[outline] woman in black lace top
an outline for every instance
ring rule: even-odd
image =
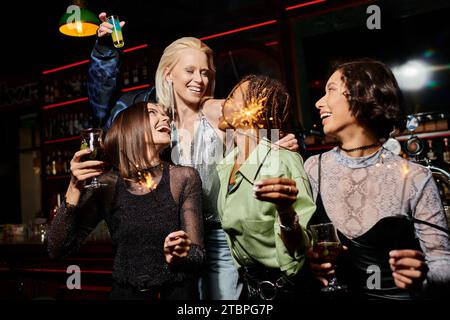
[[[352,297],[360,299],[405,300],[427,297],[448,297],[450,286],[450,243],[445,216],[439,193],[430,170],[400,157],[384,142],[395,130],[403,127],[405,110],[402,101],[402,93],[392,72],[384,63],[369,59],[360,59],[336,65],[325,87],[324,96],[315,103],[322,120],[324,133],[338,139],[340,145],[322,155],[310,157],[304,164],[316,199],[317,210],[310,223],[332,222],[338,230],[340,240],[348,249],[341,257],[336,270],[332,264],[320,260],[317,253],[309,251],[311,269],[325,286],[330,274],[336,272],[340,280],[348,285],[348,290]]]
[[[159,105],[141,102],[129,107],[120,114],[108,132],[105,141],[105,155],[118,170],[104,173],[101,168],[104,162],[91,160],[80,162],[80,158],[90,153],[89,149],[76,152],[71,162],[72,178],[66,194],[66,198],[52,223],[48,241],[48,250],[51,257],[65,257],[80,246],[83,241],[103,218],[107,223],[115,249],[112,299],[142,299],[155,298],[159,295],[161,299],[198,299],[197,272],[201,267],[204,259],[203,238],[203,228],[201,212],[201,181],[197,171],[191,167],[173,166],[162,162],[159,157],[159,152],[170,143],[169,119]],[[99,189],[85,191],[84,186],[86,180],[97,175],[100,182],[107,185]]]

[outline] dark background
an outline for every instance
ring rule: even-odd
[[[86,1],[88,8],[97,15],[101,11],[117,14],[128,23],[124,31],[124,36],[129,41],[127,45],[147,43],[165,47],[168,43],[181,36],[194,36],[199,37],[230,29],[240,25],[244,26],[269,16],[273,19],[276,8],[292,1],[231,0],[223,0],[209,1],[205,0],[175,1],[157,1],[139,0],[121,1],[115,0]],[[91,48],[93,44],[93,37],[79,38],[68,37],[59,33],[58,26],[59,20],[71,2],[64,0],[50,2],[34,1],[13,1],[9,3],[8,10],[3,12],[2,17],[3,25],[7,31],[3,35],[1,72],[36,71],[53,67],[59,63],[69,63],[85,55],[84,51]],[[20,58],[17,53],[24,53],[28,58]]]

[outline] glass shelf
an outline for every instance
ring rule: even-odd
[[[421,133],[413,133],[413,135],[419,137],[419,138],[428,139],[444,137],[450,136],[450,130],[446,130],[444,131],[425,132]],[[404,141],[408,140],[411,136],[412,135],[402,135],[395,138],[399,141]]]

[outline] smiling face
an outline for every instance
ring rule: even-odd
[[[169,123],[169,118],[162,108],[162,107],[156,104],[148,103],[147,106],[150,121],[151,133],[153,142],[158,150],[166,146],[170,143],[170,137],[171,131]],[[146,133],[145,141],[149,142],[149,138]]]
[[[319,110],[322,121],[324,133],[328,135],[338,136],[343,132],[355,126],[359,126],[356,118],[351,113],[349,104],[346,95],[348,91],[342,77],[341,71],[337,70],[332,75],[327,82],[324,96],[316,102],[316,106]]]
[[[211,72],[208,65],[208,58],[206,54],[198,49],[188,48],[179,51],[179,60],[166,76],[166,80],[172,80],[176,100],[178,105],[181,103],[191,107],[198,107],[210,84],[210,79],[209,79]]]

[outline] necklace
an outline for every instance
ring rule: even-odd
[[[357,151],[370,149],[376,147],[377,147],[381,144],[378,142],[368,145],[358,147],[349,149],[346,149],[341,146],[340,145],[340,149],[346,152],[353,152]]]
[[[157,168],[162,168],[163,164],[162,166],[162,162],[160,162],[154,165],[143,169],[143,171],[147,172]]]

